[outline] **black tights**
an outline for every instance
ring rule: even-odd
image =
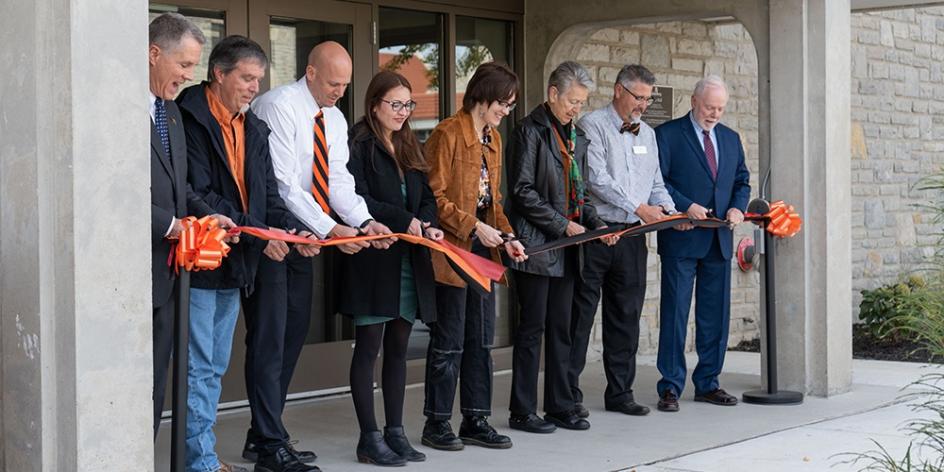
[[[386,426],[401,426],[406,374],[406,353],[412,325],[401,318],[387,322],[355,327],[355,345],[350,371],[350,383],[356,415],[362,432],[378,431],[375,417],[373,397],[374,365],[382,342],[383,346],[382,386]]]

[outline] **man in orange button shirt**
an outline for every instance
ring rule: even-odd
[[[269,154],[267,126],[248,109],[248,105],[258,92],[267,64],[267,58],[259,45],[246,37],[229,36],[215,46],[209,58],[208,81],[184,90],[177,101],[182,114],[188,146],[189,180],[195,192],[217,212],[224,214],[241,226],[292,229],[304,227],[287,209],[279,195]],[[190,350],[188,374],[187,471],[230,471],[230,466],[221,464],[214,450],[216,441],[212,429],[220,396],[220,380],[228,367],[233,335],[241,300],[252,292],[256,270],[262,257],[281,261],[290,249],[283,241],[265,241],[245,236],[233,248],[218,270],[193,273],[190,297]],[[298,246],[298,251],[307,257],[318,253],[314,246]],[[295,464],[293,471],[313,471],[318,467]]]

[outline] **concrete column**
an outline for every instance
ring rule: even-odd
[[[851,313],[850,52],[850,0],[772,0],[770,4],[770,103],[771,197],[795,204],[804,218],[804,227],[800,235],[777,243],[777,284],[778,359],[781,387],[823,396],[846,392],[851,385]]]
[[[149,470],[154,466],[151,424],[151,334],[149,228],[149,131],[146,124],[147,63],[147,2],[143,0],[36,0],[5,2],[0,20],[0,61],[5,66],[0,78],[0,239],[0,327],[2,423],[0,437],[3,471],[62,471]]]

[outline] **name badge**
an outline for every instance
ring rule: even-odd
[[[632,145],[633,152],[634,154],[639,155],[643,155],[647,154],[647,147],[643,145],[634,145],[633,147]]]

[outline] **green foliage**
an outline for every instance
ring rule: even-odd
[[[917,340],[936,358],[944,357],[944,231],[938,231],[939,238],[927,281],[915,275],[900,283],[864,291],[859,316],[876,335],[887,337],[907,337]],[[914,438],[901,458],[896,458],[881,444],[873,440],[876,448],[863,453],[842,454],[848,459],[842,463],[858,466],[860,471],[908,472],[944,472],[944,370],[935,369],[907,387],[910,391],[902,397],[910,402],[913,411],[920,414],[920,419],[910,421],[903,428]],[[944,170],[921,180],[915,188],[930,192],[931,203],[919,206],[933,214],[932,222],[939,225],[944,224]]]
[[[859,318],[876,338],[890,338],[894,342],[899,340],[902,333],[900,329],[907,325],[913,318],[923,316],[928,310],[938,308],[932,302],[938,298],[937,290],[930,288],[924,278],[918,275],[913,275],[901,282],[887,285],[871,290],[865,290],[861,292],[863,296],[859,306],[860,310]]]

